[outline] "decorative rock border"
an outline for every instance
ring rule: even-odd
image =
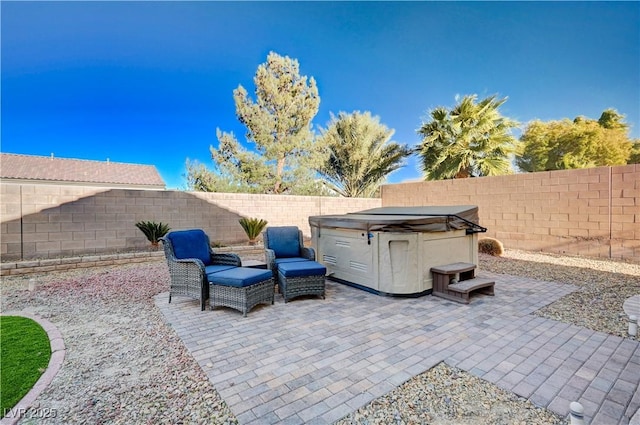
[[[32,273],[41,273],[55,271],[61,271],[79,268],[84,268],[124,264],[135,262],[157,261],[164,258],[164,251],[142,252],[99,255],[91,256],[40,259],[15,262],[3,262],[0,267],[0,275],[4,276],[13,275],[18,275]]]
[[[18,316],[31,319],[38,323],[46,332],[50,341],[51,351],[51,357],[46,370],[40,377],[32,388],[0,421],[0,425],[14,425],[23,417],[39,395],[47,388],[63,365],[64,359],[66,354],[66,350],[62,335],[54,324],[47,320],[31,314],[23,312],[3,312],[2,316]],[[41,409],[40,415],[46,415],[45,409]]]
[[[12,262],[2,262],[0,265],[0,276],[21,275],[32,273],[42,273],[54,271],[61,271],[73,269],[147,262],[164,260],[164,253],[161,248],[157,251],[147,251],[123,253],[59,258],[40,259]],[[257,246],[238,246],[214,248],[215,252],[233,252],[243,255],[247,255],[264,254],[264,249],[262,245]]]

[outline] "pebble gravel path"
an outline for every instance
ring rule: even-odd
[[[28,414],[19,424],[234,424],[238,422],[172,329],[166,326],[163,318],[153,304],[152,295],[168,290],[168,273],[165,263],[157,263],[85,270],[38,276],[28,276],[17,278],[2,278],[2,312],[25,310],[55,323],[63,335],[67,350],[65,363],[52,383],[38,398],[32,415]],[[37,418],[38,409],[56,413],[45,418]],[[35,291],[28,291],[29,280],[36,278]]]

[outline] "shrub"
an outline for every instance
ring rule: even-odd
[[[141,221],[135,224],[135,226],[142,231],[147,238],[151,243],[153,247],[158,247],[159,243],[159,239],[167,234],[171,230],[168,225],[160,222],[158,223],[151,221]]]
[[[268,223],[266,220],[255,218],[240,218],[239,222],[249,239],[250,244],[255,244],[256,239],[264,229]]]
[[[487,237],[479,240],[478,243],[478,248],[479,252],[487,254],[494,256],[501,256],[504,252],[503,244],[496,239],[491,238]]]

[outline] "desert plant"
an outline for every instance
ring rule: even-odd
[[[504,251],[503,244],[496,239],[487,237],[479,240],[478,243],[478,248],[479,252],[487,254],[494,256],[501,256]]]
[[[167,234],[171,229],[168,225],[161,222],[146,221],[139,221],[134,225],[139,228],[151,243],[153,247],[158,247],[159,243],[159,239]]]
[[[255,244],[256,239],[264,229],[268,223],[266,220],[255,218],[248,218],[244,217],[238,220],[249,239],[249,244]]]

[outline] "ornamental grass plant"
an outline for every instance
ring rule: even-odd
[[[486,237],[478,240],[478,252],[488,254],[494,256],[502,256],[504,252],[504,248],[502,243],[498,240],[493,238]]]

